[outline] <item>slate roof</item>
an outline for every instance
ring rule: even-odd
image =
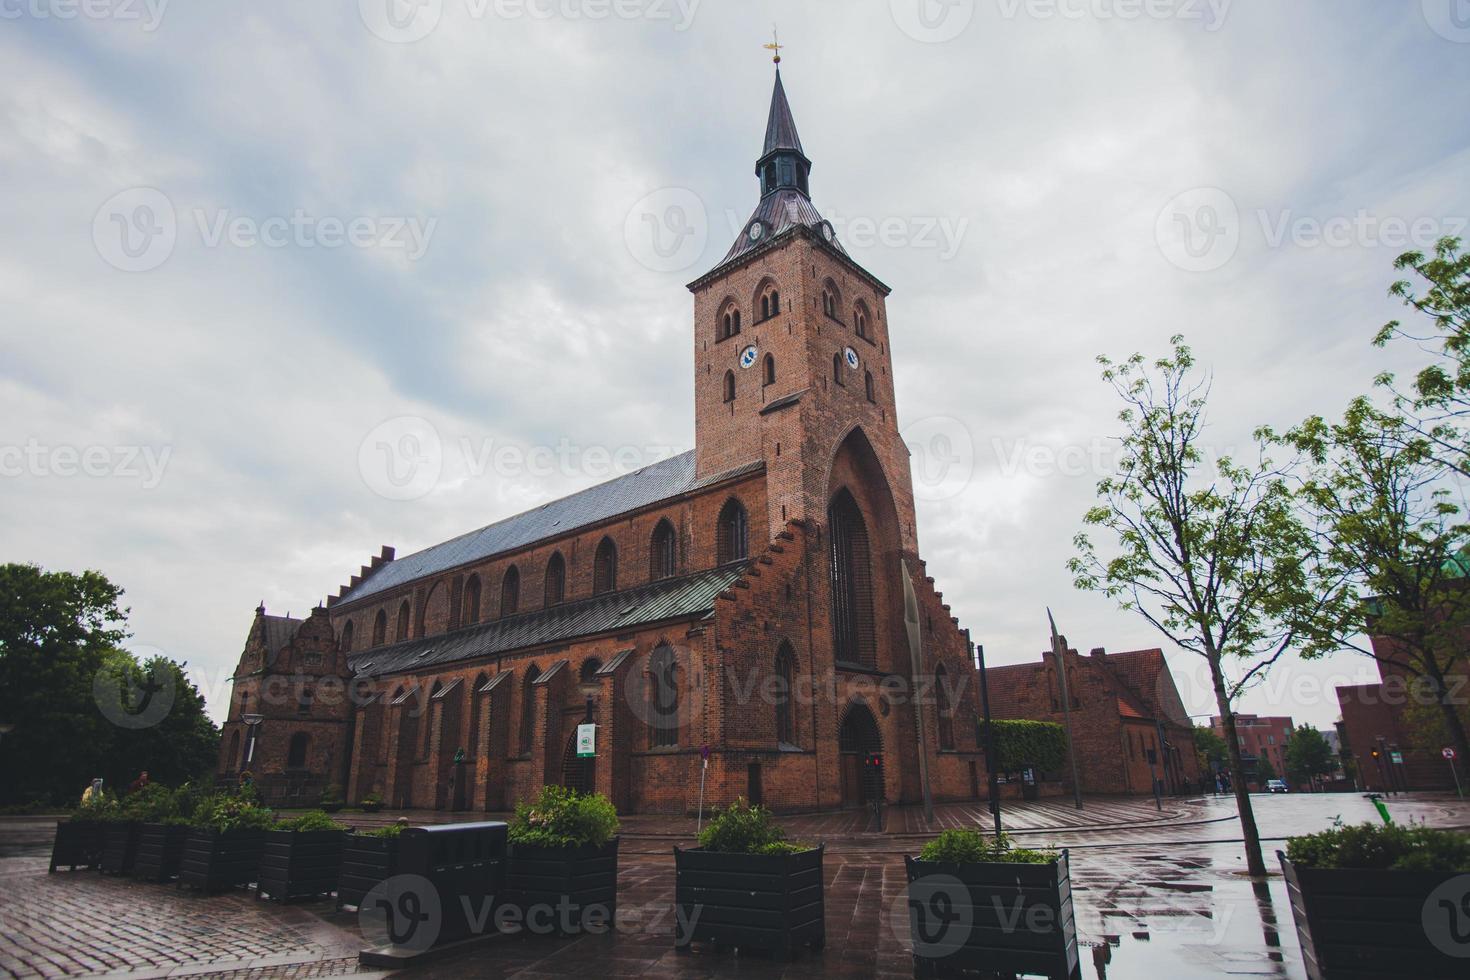
[[[303,621],[297,618],[262,614],[260,618],[263,626],[262,640],[265,652],[264,661],[267,666],[273,666],[278,659],[282,650],[292,642]]]
[[[778,68],[776,74],[762,156],[779,149],[793,150],[804,155],[803,150]]]
[[[764,465],[760,461],[701,479],[697,478],[695,452],[689,451],[617,478],[382,565],[338,601],[340,605],[385,592],[448,569],[518,549],[730,479],[758,471]]]
[[[764,196],[761,200],[727,253],[716,268],[722,267],[733,260],[764,245],[797,226],[807,227],[819,233],[824,220],[808,197],[795,188],[781,188]],[[747,231],[757,218],[763,223],[764,232],[758,240],[752,241]],[[845,255],[846,251],[834,235],[827,243]]]
[[[349,664],[356,675],[367,676],[422,670],[452,662],[631,628],[658,621],[696,617],[713,610],[716,598],[740,578],[749,563],[739,563],[508,617],[443,634],[407,640],[353,654]]]

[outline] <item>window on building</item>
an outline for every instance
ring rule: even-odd
[[[866,309],[862,304],[859,304],[854,313],[854,321],[855,331],[858,336],[865,339],[869,339],[868,326],[868,317]]]
[[[617,563],[618,559],[616,545],[610,537],[604,537],[597,547],[594,560],[593,594],[598,595],[617,590]]]
[[[339,651],[346,653],[352,652],[353,638],[353,622],[349,620],[343,624],[339,638],[338,647]]]
[[[795,670],[795,657],[789,644],[783,641],[778,650],[775,662],[775,673],[777,680],[776,702],[775,707],[776,735],[778,743],[794,744],[795,740],[794,732],[793,701]]]
[[[832,374],[834,383],[840,386],[845,386],[843,357],[841,351],[833,354],[832,367]]]
[[[739,309],[734,307],[733,303],[726,303],[718,319],[717,340],[723,340],[728,339],[740,333],[741,329],[741,315]]]
[[[463,612],[462,623],[466,625],[478,623],[481,613],[481,580],[478,574],[472,574],[466,582],[463,601]]]
[[[382,646],[386,641],[386,631],[387,619],[385,610],[380,609],[375,616],[373,630],[373,646]]]
[[[675,576],[677,569],[677,538],[674,526],[666,519],[662,519],[656,526],[651,540],[650,553],[650,579],[656,581]]]
[[[763,384],[768,386],[774,384],[776,380],[776,362],[774,356],[768,353],[764,358],[763,367]]]
[[[589,657],[582,665],[579,671],[579,682],[583,684],[595,683],[597,673],[602,667],[602,661],[596,657]]]
[[[678,745],[678,721],[679,699],[677,662],[673,649],[661,643],[654,651],[649,662],[650,681],[649,685],[651,732],[650,742],[653,747],[670,747]]]
[[[500,613],[503,616],[515,614],[518,610],[520,583],[520,575],[517,567],[513,565],[508,568],[503,577],[501,594]]]
[[[303,715],[310,714],[314,703],[314,694],[313,690],[309,684],[303,684],[298,693],[297,713]]]
[[[728,404],[736,400],[736,378],[733,370],[727,370],[723,378],[722,393],[723,401]]]
[[[409,602],[405,599],[400,604],[397,617],[395,640],[401,641],[408,638],[409,634],[411,612]]]
[[[556,552],[551,556],[546,568],[544,590],[544,605],[549,606],[557,605],[565,600],[566,569],[564,560],[560,552]]]
[[[869,402],[876,402],[875,380],[871,371],[865,371],[865,391],[866,397]]]
[[[292,735],[289,741],[286,764],[287,769],[299,770],[307,768],[307,761],[310,743],[310,737],[308,733],[298,732]]]
[[[954,706],[951,700],[946,667],[942,663],[937,665],[934,674],[936,711],[937,715],[939,746],[941,750],[953,750],[955,746],[953,721],[954,715]]]
[[[831,616],[835,657],[838,661],[873,666],[876,657],[873,633],[871,557],[868,534],[863,516],[850,492],[844,488],[833,498],[828,510],[830,553]]]
[[[732,498],[723,506],[717,522],[717,563],[722,564],[743,560],[748,557],[749,536],[748,515],[746,510],[739,500]]]

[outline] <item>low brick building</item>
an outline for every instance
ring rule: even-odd
[[[1243,767],[1251,790],[1262,791],[1268,778],[1288,779],[1286,772],[1286,746],[1294,730],[1293,718],[1284,716],[1260,716],[1252,714],[1238,713],[1235,715],[1237,735],[1241,750]],[[1211,721],[1211,728],[1218,737],[1225,738],[1223,720],[1214,716]],[[1260,769],[1261,759],[1268,761],[1272,776],[1263,778]]]
[[[1153,649],[1109,654],[1102,648],[1095,648],[1086,657],[1067,647],[1064,656],[1072,732],[1076,744],[1081,784],[1085,794],[1152,794],[1154,778],[1160,780],[1163,792],[1174,794],[1195,792],[1201,783],[1191,724],[1161,650]],[[995,718],[1044,720],[1061,724],[1066,722],[1055,658],[1050,651],[1045,651],[1039,662],[986,669],[992,713]],[[1070,766],[1050,775],[1072,786]]]
[[[908,451],[898,432],[885,285],[851,258],[808,196],[809,170],[778,72],[757,170],[761,199],[721,263],[693,283],[694,450],[402,558],[387,547],[306,621],[283,621],[259,611],[238,670],[219,767],[226,779],[248,766],[267,793],[306,796],[318,785],[337,782],[350,800],[378,792],[392,805],[501,810],[551,782],[598,789],[626,812],[688,812],[696,806],[706,750],[706,802],[718,805],[740,795],[786,810],[921,799],[921,754],[937,800],[973,798],[987,781],[974,723],[977,687],[970,640],[925,572],[919,549]],[[904,611],[909,589],[925,653],[918,671],[912,667]],[[574,750],[576,728],[596,724],[596,757],[581,760]]]

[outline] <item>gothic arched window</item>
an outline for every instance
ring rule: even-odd
[[[349,653],[352,651],[353,637],[353,622],[349,619],[343,626],[339,637],[338,650],[344,653]]]
[[[520,583],[520,576],[517,566],[512,565],[505,572],[502,581],[500,611],[501,616],[514,615],[518,610]]]
[[[727,370],[723,379],[723,402],[730,403],[734,401],[736,397],[736,377],[733,370]]]
[[[409,635],[410,619],[410,603],[405,599],[400,604],[398,612],[396,628],[395,640],[402,640],[407,639]]]
[[[374,646],[380,646],[384,644],[386,640],[386,631],[387,619],[385,610],[379,609],[375,617],[374,622],[372,640]]]
[[[763,367],[763,384],[768,386],[775,383],[776,379],[776,363],[774,355],[768,353],[764,358]]]
[[[306,769],[310,738],[309,734],[304,732],[297,732],[292,735],[288,744],[288,750],[286,764],[286,769]]]
[[[867,528],[862,514],[850,492],[843,488],[834,498],[828,509],[830,552],[831,615],[835,660],[874,667],[876,658],[873,630],[871,557]]]
[[[793,688],[795,675],[795,657],[789,644],[783,640],[778,650],[775,661],[775,674],[778,682],[777,687],[775,709],[776,735],[778,743],[794,744]]]
[[[678,745],[678,719],[679,699],[677,662],[672,648],[661,643],[653,653],[649,662],[650,682],[649,686],[651,742],[652,747],[669,747]]]
[[[833,354],[832,366],[833,378],[834,383],[840,386],[844,386],[844,368],[842,351]]]
[[[856,334],[861,338],[870,339],[868,328],[868,324],[869,318],[867,308],[863,303],[859,302],[854,311],[854,325]]]
[[[544,605],[549,607],[563,602],[565,598],[566,572],[565,560],[559,551],[552,555],[546,567],[544,587]]]
[[[866,397],[869,402],[876,402],[876,395],[875,380],[871,371],[865,371],[865,389]]]
[[[650,549],[650,578],[655,581],[671,577],[677,573],[677,537],[673,526],[666,518],[659,521],[653,533]]]
[[[598,545],[594,559],[593,594],[598,595],[613,591],[617,588],[617,552],[616,545],[610,537],[604,537]]]
[[[462,625],[470,625],[478,622],[480,618],[481,606],[481,581],[478,574],[472,574],[467,581],[464,592]]]
[[[748,555],[748,542],[749,532],[747,511],[738,499],[732,498],[723,506],[717,522],[717,563],[722,564],[745,559]]]

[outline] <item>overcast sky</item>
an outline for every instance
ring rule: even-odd
[[[754,174],[771,86],[770,29],[779,18],[785,83],[812,169],[813,197],[857,261],[894,288],[888,307],[901,421],[916,452],[921,548],[947,599],[995,664],[1034,660],[1047,643],[1046,605],[1074,647],[1125,650],[1160,644],[1143,621],[1073,587],[1064,563],[1118,428],[1094,355],[1160,352],[1181,331],[1215,375],[1211,447],[1247,447],[1252,428],[1338,411],[1380,371],[1412,367],[1411,351],[1373,349],[1368,338],[1401,308],[1385,295],[1399,252],[1463,230],[1470,211],[1470,24],[1449,0],[1148,0],[804,0],[361,0],[189,4],[159,0],[0,0],[0,559],[99,570],[126,588],[135,646],[187,660],[219,715],[256,602],[300,616],[388,543],[404,554],[693,445],[690,281],[717,262],[758,197]],[[1332,685],[1372,679],[1372,662],[1347,654],[1317,665],[1286,663],[1241,707],[1329,725],[1338,713]],[[1200,664],[1171,653],[1190,711],[1212,711]]]

